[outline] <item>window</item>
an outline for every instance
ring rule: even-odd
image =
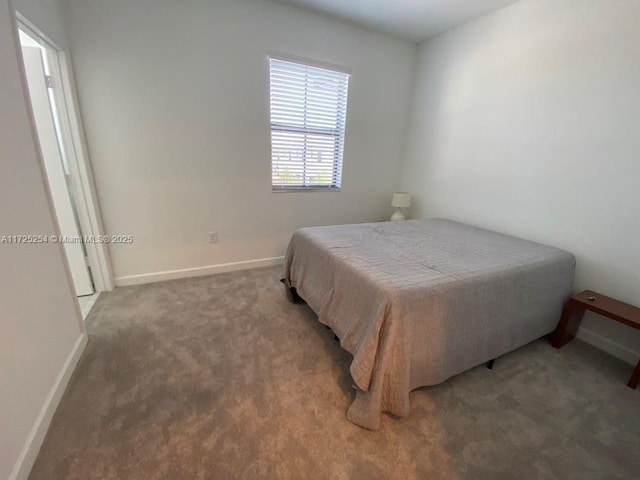
[[[328,189],[339,190],[341,186],[342,166],[349,73],[270,57],[270,106],[272,165],[272,187],[274,191],[314,189]]]

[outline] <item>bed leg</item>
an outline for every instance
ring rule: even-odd
[[[295,303],[300,303],[303,301],[301,297],[297,294],[295,287],[292,287],[290,283],[289,279],[283,279],[281,280],[285,287],[285,293],[288,300],[292,303],[297,304]]]
[[[489,361],[486,366],[487,366],[488,369],[492,370],[494,365],[495,359],[493,359]]]

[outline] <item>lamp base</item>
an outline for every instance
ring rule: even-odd
[[[390,221],[401,221],[405,220],[405,217],[401,210],[401,208],[397,208],[397,209],[393,214],[391,217]]]

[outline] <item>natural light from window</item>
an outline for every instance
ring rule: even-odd
[[[272,170],[272,186],[274,191],[320,189],[339,190],[341,186],[349,74],[341,71],[270,57],[270,103]]]

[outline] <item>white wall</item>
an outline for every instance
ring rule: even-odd
[[[69,0],[63,3],[87,138],[106,230],[110,234],[133,234],[134,245],[110,246],[115,278],[163,271],[282,256],[292,231],[302,226],[379,220],[391,215],[390,198],[399,181],[397,166],[402,157],[416,50],[415,45],[363,30],[291,7],[262,0],[190,0],[178,2],[167,0]],[[350,67],[353,71],[350,86],[342,192],[271,193],[267,52],[276,51]],[[219,244],[209,244],[207,231],[218,230]]]
[[[81,317],[73,295],[60,246],[51,244],[15,245],[0,243],[0,381],[0,478],[26,478],[67,380],[85,341]],[[0,235],[25,234],[53,234],[55,230],[40,165],[38,152],[21,81],[18,59],[17,38],[11,24],[11,8],[6,0],[0,2]]]
[[[576,290],[590,288],[640,306],[640,91],[640,0],[525,0],[421,44],[413,111],[402,185],[413,194],[415,216],[444,216],[554,245],[572,251],[577,257]],[[640,332],[591,315],[582,326],[585,338],[635,363],[640,350]],[[615,346],[593,334],[615,341]]]

